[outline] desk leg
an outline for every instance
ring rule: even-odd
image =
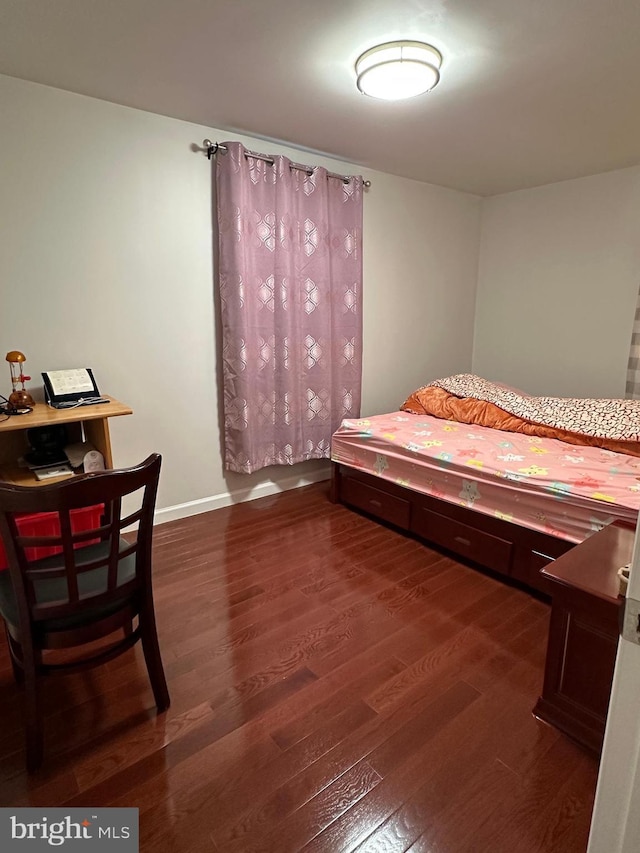
[[[113,463],[110,439],[109,427],[107,418],[84,421],[83,423],[86,440],[90,442],[103,456],[106,469],[113,469]]]

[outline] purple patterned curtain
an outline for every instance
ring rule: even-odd
[[[248,156],[240,142],[226,142],[227,152],[217,154],[217,180],[219,247],[219,289],[221,301],[226,469],[247,474],[270,465],[330,457],[330,439],[343,417],[358,417],[360,410],[362,334],[362,178],[354,177],[348,183],[328,176],[324,168],[315,168],[310,172],[294,168],[284,156],[273,156],[273,164]]]

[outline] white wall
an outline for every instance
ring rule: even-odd
[[[238,138],[254,150],[286,153],[297,161],[319,163],[337,171],[362,172],[358,167],[251,138],[199,126],[0,76],[0,287],[0,353],[14,348],[26,352],[28,371],[36,378],[42,370],[79,366],[93,367],[101,390],[133,406],[134,416],[111,421],[114,458],[122,465],[134,463],[155,449],[165,456],[158,506],[165,508],[197,500],[207,509],[234,493],[246,497],[255,486],[292,485],[327,469],[323,462],[269,470],[250,476],[224,474],[221,463],[216,373],[213,290],[211,169],[204,155],[191,149],[205,139]],[[366,170],[373,184],[365,199],[364,250],[364,341],[363,414],[395,409],[410,391],[434,376],[471,369],[480,200],[472,196]],[[0,390],[10,391],[8,365]]]
[[[640,276],[640,166],[483,199],[481,242],[473,362],[474,373],[523,388],[527,392],[565,396],[623,397],[629,348]]]
[[[364,208],[364,345],[363,415],[397,409],[409,393],[432,379],[470,370],[471,366],[478,256],[480,199],[445,189],[379,173],[371,173],[373,183]]]

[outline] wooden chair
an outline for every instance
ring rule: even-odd
[[[14,674],[25,686],[27,769],[31,773],[41,765],[43,752],[43,733],[40,685],[42,675],[77,671],[106,662],[141,641],[158,712],[168,709],[170,701],[157,638],[152,592],[151,563],[153,517],[162,457],[155,453],[136,467],[77,476],[54,484],[35,487],[22,487],[0,482],[0,530],[8,557],[9,571],[0,571],[0,613],[4,619]],[[58,535],[22,536],[16,522],[16,513],[56,512],[60,523]],[[74,509],[103,505],[90,529],[72,532]],[[57,650],[81,646],[120,631],[124,633],[95,648],[66,653],[63,661],[51,662]],[[40,546],[63,548],[60,554],[31,562],[26,559],[25,549]],[[122,518],[122,498],[135,492],[140,507]],[[132,544],[121,537],[121,529],[138,522],[137,540]]]

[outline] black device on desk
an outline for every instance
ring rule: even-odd
[[[88,405],[106,403],[110,402],[101,396],[91,369],[87,368],[80,368],[76,369],[42,372],[44,385],[45,401],[54,408],[58,409],[73,408]]]
[[[26,436],[30,446],[29,451],[24,454],[24,458],[29,467],[37,468],[69,462],[64,449],[67,443],[67,432],[64,424],[52,424],[52,425],[27,429]]]

